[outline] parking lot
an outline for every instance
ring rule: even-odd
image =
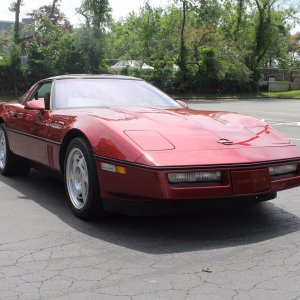
[[[29,176],[21,178],[12,178],[0,177],[0,299],[116,299],[120,300],[159,299],[185,300],[200,299],[300,299],[300,188],[281,192],[276,200],[253,206],[232,206],[205,210],[199,214],[190,216],[140,217],[113,216],[105,219],[91,222],[85,222],[75,218],[72,214],[65,200],[64,187],[62,182],[43,173],[32,171]],[[206,110],[220,110],[233,111],[254,116],[271,124],[300,147],[300,100],[229,100],[189,101],[189,107]]]

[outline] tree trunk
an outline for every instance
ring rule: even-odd
[[[18,0],[16,1],[15,10],[15,22],[14,39],[16,44],[19,44],[19,35],[20,23],[19,19],[20,13],[20,8],[22,0]]]
[[[56,4],[58,1],[59,0],[53,0],[50,14],[50,19],[53,19],[54,17],[55,10]]]
[[[55,8],[56,1],[54,0],[53,0],[50,14],[50,19],[53,19]]]
[[[180,46],[179,61],[178,63],[181,70],[181,71],[185,72],[187,67],[186,64],[186,54],[185,35],[186,17],[187,6],[186,8],[186,0],[183,0],[182,3],[182,21],[180,35]]]
[[[234,34],[234,38],[236,42],[238,39],[238,33],[239,33],[242,21],[244,10],[245,9],[244,0],[238,0],[236,12],[237,14],[237,19],[233,34]]]

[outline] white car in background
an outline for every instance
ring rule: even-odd
[[[151,66],[145,63],[139,62],[141,61],[131,60],[122,60],[118,62],[115,65],[111,66],[111,69],[115,71],[121,70],[125,68],[139,69],[146,70],[153,70],[155,69]]]

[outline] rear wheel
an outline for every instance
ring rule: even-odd
[[[0,125],[0,172],[2,175],[9,176],[15,175],[19,176],[23,176],[28,174],[30,170],[30,166],[29,163],[22,158],[13,154],[10,149],[7,136],[7,132],[4,124],[2,122]]]
[[[71,208],[76,216],[83,219],[89,219],[100,215],[103,213],[102,202],[100,196],[98,177],[94,159],[92,152],[87,142],[84,138],[75,138],[70,143],[67,149],[65,160],[64,175],[66,191]]]

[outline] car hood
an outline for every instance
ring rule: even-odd
[[[164,150],[183,151],[208,150],[214,150],[230,148],[259,147],[285,146],[290,144],[289,140],[285,138],[267,124],[251,117],[234,113],[214,111],[203,111],[188,109],[166,109],[144,108],[112,108],[108,109],[97,109],[89,114],[92,116],[108,122],[113,127],[145,151],[160,151]]]

